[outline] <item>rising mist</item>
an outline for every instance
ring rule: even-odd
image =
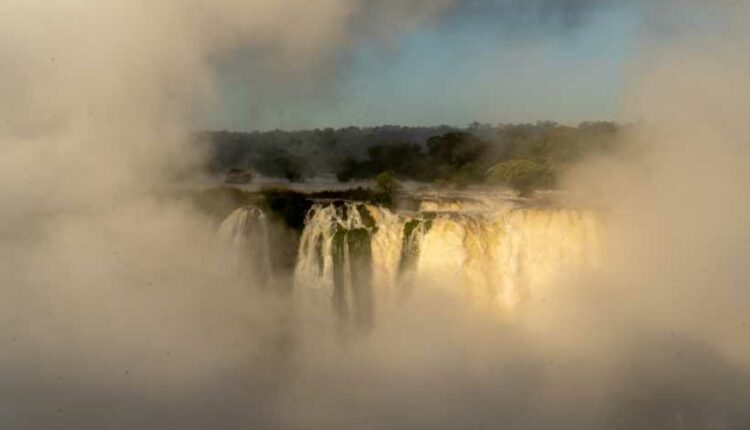
[[[335,60],[364,40],[384,40],[434,19],[453,6],[448,2],[362,2],[344,0],[300,3],[291,1],[219,2],[72,2],[6,1],[0,8],[0,88],[2,92],[0,138],[0,302],[2,354],[0,358],[0,425],[8,429],[189,428],[576,428],[740,429],[750,426],[750,350],[747,345],[746,280],[750,238],[745,224],[749,153],[745,140],[748,92],[748,7],[738,2],[654,2],[644,29],[640,57],[632,60],[624,109],[637,125],[621,138],[628,142],[619,153],[594,157],[567,173],[562,185],[569,194],[597,202],[603,226],[599,264],[567,271],[507,309],[489,309],[435,287],[429,277],[420,279],[409,297],[395,297],[367,332],[343,333],[325,309],[310,307],[304,300],[263,290],[258,270],[239,270],[233,249],[217,243],[218,224],[188,199],[176,198],[186,175],[199,170],[208,155],[191,143],[190,134],[217,102],[215,67],[226,55],[252,47],[270,70],[269,86],[292,82],[336,84],[325,78]],[[685,16],[694,17],[701,25],[687,25]]]

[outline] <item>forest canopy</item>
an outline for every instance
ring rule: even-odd
[[[341,182],[356,180],[374,179],[385,171],[398,180],[412,180],[459,187],[482,183],[503,184],[512,187],[521,194],[529,194],[535,190],[555,187],[561,171],[589,156],[614,150],[624,127],[611,122],[584,122],[574,127],[551,122],[493,125],[474,123],[465,128],[455,128],[447,126],[427,127],[386,126],[366,128],[321,129],[296,131],[240,132],[219,131],[198,133],[199,141],[210,146],[212,155],[209,170],[217,174],[244,172],[297,182],[323,175],[334,175]]]

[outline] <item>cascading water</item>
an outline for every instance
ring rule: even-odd
[[[376,318],[377,304],[393,303],[393,298],[416,290],[437,289],[473,302],[506,309],[513,307],[543,288],[554,285],[556,280],[569,270],[595,264],[599,254],[600,218],[591,210],[515,208],[509,203],[478,204],[474,202],[451,201],[448,205],[431,202],[415,213],[399,214],[371,204],[352,202],[321,202],[313,204],[308,213],[300,236],[294,275],[294,291],[311,307],[325,313],[333,312],[339,319],[355,327],[369,327]],[[244,207],[236,210],[221,223],[218,235],[219,242],[230,252],[238,270],[262,285],[273,284],[274,278],[267,216],[257,207]]]
[[[315,204],[309,212],[301,238],[295,276],[295,288],[313,294],[313,300],[320,302],[332,301],[335,312],[340,318],[351,321],[358,326],[368,326],[372,324],[375,299],[373,289],[394,284],[400,252],[401,220],[389,211],[369,204],[347,202],[340,204]]]
[[[233,211],[220,225],[216,240],[228,257],[232,259],[232,264],[240,274],[246,276],[259,285],[264,286],[273,283],[273,272],[270,257],[270,243],[267,217],[262,210],[256,207],[242,207]]]
[[[596,216],[591,212],[557,209],[514,209],[500,212],[464,214],[459,213],[437,214],[424,229],[417,233],[422,236],[411,240],[419,242],[418,254],[415,258],[412,283],[437,288],[468,297],[473,301],[511,307],[528,297],[536,289],[546,287],[567,270],[595,263],[600,228]]]
[[[342,315],[372,314],[372,301],[362,304],[359,299],[366,294],[367,300],[383,300],[397,291],[408,292],[415,288],[438,288],[475,302],[504,307],[513,307],[538,290],[551,284],[566,271],[595,263],[599,244],[600,227],[598,217],[592,212],[582,210],[510,208],[506,205],[483,211],[461,211],[421,211],[414,214],[397,215],[386,209],[364,204],[347,203],[342,205],[318,204],[310,211],[302,236],[295,276],[295,288],[307,292],[314,291],[325,300],[332,300],[334,308]],[[450,209],[455,209],[461,202],[451,202]]]

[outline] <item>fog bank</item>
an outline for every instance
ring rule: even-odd
[[[750,426],[750,350],[747,344],[746,284],[750,237],[743,218],[747,211],[750,152],[744,143],[749,95],[746,23],[750,9],[740,3],[659,2],[653,9],[654,28],[673,28],[668,37],[644,40],[643,55],[633,66],[628,108],[641,122],[618,157],[594,160],[569,175],[569,191],[604,202],[608,230],[601,268],[570,273],[532,295],[510,315],[482,311],[426,284],[382,315],[369,335],[345,336],[319,311],[259,290],[252,277],[238,276],[232,257],[215,245],[216,223],[186,201],[163,196],[181,174],[197,167],[203,157],[186,143],[185,135],[213,99],[215,59],[232,50],[252,46],[286,79],[316,76],[319,59],[347,49],[352,24],[377,16],[366,24],[401,31],[435,16],[448,3],[327,1],[200,2],[82,1],[75,2],[7,1],[0,5],[0,90],[6,97],[0,108],[0,238],[0,339],[4,353],[0,358],[0,424],[5,429],[258,428],[583,428],[736,429]],[[692,33],[671,12],[678,8],[708,24]]]

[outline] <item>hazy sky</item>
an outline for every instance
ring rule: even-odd
[[[237,52],[220,70],[221,90],[209,124],[209,128],[246,129],[298,128],[356,125],[361,126],[384,124],[425,125],[447,124],[464,125],[476,120],[490,123],[547,120],[575,123],[584,120],[621,120],[619,98],[636,46],[636,40],[643,17],[637,1],[586,0],[463,0],[457,2],[438,18],[391,37],[359,40],[303,85],[280,82],[269,86],[267,75],[275,72],[263,68],[263,54],[253,51]]]

